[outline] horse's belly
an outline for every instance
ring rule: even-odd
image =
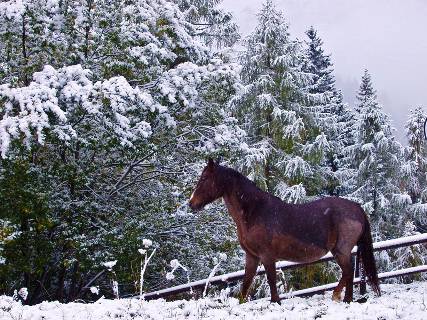
[[[281,259],[296,262],[310,262],[318,260],[329,251],[325,248],[320,247],[313,243],[307,243],[299,240],[295,238],[290,235],[274,235],[271,243],[272,249],[275,253],[277,259]]]

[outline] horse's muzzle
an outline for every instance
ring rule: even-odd
[[[194,201],[190,200],[188,203],[189,206],[191,210],[195,212],[199,211],[204,207],[199,204],[195,203]]]

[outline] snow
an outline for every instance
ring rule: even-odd
[[[292,186],[288,186],[285,182],[281,182],[277,185],[276,190],[276,194],[283,200],[288,203],[297,203],[301,202],[305,199],[306,195],[306,191],[303,184],[301,183]]]
[[[143,239],[142,242],[145,247],[149,247],[152,246],[152,241],[148,239]]]
[[[180,263],[177,259],[174,259],[170,261],[170,265],[173,269],[169,272],[166,273],[166,279],[170,281],[171,280],[175,279],[175,277],[174,272],[179,268],[180,268],[187,273],[188,284],[189,283],[190,283],[189,277],[189,273],[187,268]],[[190,292],[192,292],[192,288],[190,285]]]
[[[106,267],[106,268],[110,270],[116,265],[117,261],[118,260],[113,260],[115,261],[109,261],[102,264]]]
[[[170,266],[175,269],[179,267],[179,265],[180,265],[178,260],[176,259],[174,259],[170,261]]]
[[[0,3],[0,11],[6,18],[11,19],[22,16],[22,15],[25,11],[25,4],[21,1],[23,0],[18,0],[14,1],[9,1]]]
[[[308,163],[302,158],[298,156],[296,156],[293,158],[288,160],[285,169],[285,176],[290,177],[288,178],[293,178],[301,176],[306,176],[304,175],[310,174],[310,167]]]
[[[427,282],[415,282],[411,284],[389,285],[382,285],[383,295],[379,297],[369,296],[366,303],[360,303],[354,302],[349,304],[333,302],[329,291],[324,295],[318,295],[308,298],[302,298],[296,297],[283,300],[281,305],[273,304],[265,299],[239,304],[237,299],[228,297],[224,294],[217,297],[195,300],[180,300],[168,302],[162,299],[150,301],[143,301],[136,299],[109,300],[102,298],[94,303],[74,303],[62,304],[58,302],[45,302],[32,306],[24,306],[10,297],[0,296],[0,320],[7,319],[76,319],[166,319],[288,319],[314,319],[318,318],[327,319],[409,319],[414,320],[427,318],[427,309],[426,300]]]
[[[227,255],[225,253],[221,253],[219,254],[219,258],[222,262],[223,261],[227,260]]]
[[[97,287],[90,287],[91,294],[92,293],[98,295],[99,293],[99,288]]]
[[[175,277],[173,273],[172,272],[168,272],[167,274],[166,272],[166,279],[170,281],[171,280],[175,279]]]

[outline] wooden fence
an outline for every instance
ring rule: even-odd
[[[225,274],[212,277],[213,278],[195,281],[180,285],[152,292],[147,293],[143,295],[144,299],[149,300],[158,298],[162,298],[189,291],[193,289],[200,289],[205,287],[207,282],[211,285],[224,285],[244,278],[244,270],[240,270],[235,272]],[[378,242],[373,244],[374,251],[380,251],[384,250],[410,246],[423,243],[427,243],[427,233],[395,239]],[[291,296],[305,296],[323,292],[334,288],[338,283],[331,283],[326,285],[295,291],[290,293],[282,294],[281,299],[287,298]],[[427,265],[422,265],[416,267],[381,273],[379,275],[379,279],[383,279],[423,272],[427,272]],[[280,261],[276,263],[276,269],[286,270],[306,266],[312,264],[334,260],[330,252],[317,261],[307,263],[297,263],[285,261]],[[364,283],[364,278],[362,274],[362,277],[356,277],[354,283],[362,283],[361,288]],[[265,274],[265,270],[263,266],[259,266],[257,271],[257,275]],[[357,247],[352,249],[352,255],[356,255]]]

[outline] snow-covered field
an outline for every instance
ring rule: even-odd
[[[379,297],[370,297],[366,303],[353,303],[349,304],[332,302],[330,298],[331,292],[309,298],[294,298],[281,301],[282,305],[272,304],[265,300],[255,301],[239,305],[237,300],[233,298],[204,299],[187,301],[183,300],[170,302],[162,300],[146,301],[140,301],[136,299],[107,300],[103,299],[91,304],[75,303],[63,304],[56,302],[46,302],[33,306],[24,306],[8,297],[4,296],[0,297],[0,319],[35,319],[39,320],[58,319],[85,319],[225,319],[321,319],[427,319],[427,282],[416,282],[408,285],[382,285],[383,295]]]

